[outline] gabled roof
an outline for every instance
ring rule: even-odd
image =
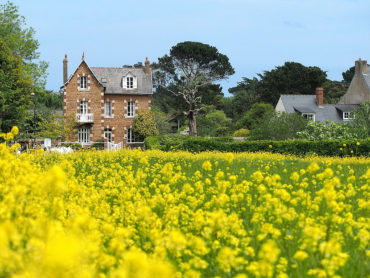
[[[339,110],[343,112],[350,112],[358,108],[359,105],[349,105],[341,104],[337,104],[335,107]]]
[[[114,67],[92,67],[90,68],[98,80],[105,88],[105,94],[134,94],[149,95],[153,93],[153,89],[152,78],[151,74],[146,74],[143,67],[136,68],[134,67],[124,67],[120,68]],[[124,89],[122,85],[122,81],[125,76],[130,73],[137,78],[137,89]],[[106,82],[101,82],[104,78]]]
[[[304,113],[314,113],[316,112],[308,107],[304,107],[300,106],[298,107],[294,106],[294,108],[297,112]]]
[[[64,88],[70,81],[75,74],[79,67],[84,63],[86,66],[92,73],[95,78],[101,86],[103,86],[102,84],[97,78],[94,73],[91,69],[87,64],[83,58],[81,62],[72,75],[70,75],[68,79],[61,87],[62,88]]]
[[[316,95],[282,95],[280,97],[286,112],[289,113],[293,113],[298,111],[300,113],[315,113],[315,121],[322,122],[329,120],[334,122],[339,123],[343,121],[343,117],[342,112],[338,107],[342,107],[342,105],[335,105],[325,104],[322,106],[318,106],[316,102]]]

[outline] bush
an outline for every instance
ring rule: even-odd
[[[315,154],[325,156],[370,156],[370,139],[362,140],[324,140],[320,141],[300,140],[275,141],[269,140],[234,142],[228,137],[216,139],[211,138],[180,136],[157,136],[155,137],[149,137],[145,139],[145,147],[148,149],[157,149],[165,151],[182,150],[193,152],[210,151],[233,152],[257,152],[261,151],[286,154],[299,155],[301,156]]]
[[[249,134],[249,130],[247,129],[242,129],[244,128],[240,129],[234,132],[233,137],[245,137]]]
[[[303,131],[296,133],[299,138],[311,140],[323,140],[328,139],[332,140],[355,139],[356,135],[350,131],[350,127],[345,123],[338,124],[329,120],[324,123],[309,121],[306,127]]]
[[[304,130],[307,124],[307,120],[303,117],[295,113],[287,114],[289,113],[274,113],[273,115],[269,114],[264,117],[259,124],[254,126],[250,133],[250,138],[254,140],[281,140],[294,139],[298,137],[297,133]]]

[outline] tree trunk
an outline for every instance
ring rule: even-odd
[[[196,115],[192,111],[186,116],[188,116],[189,128],[189,136],[197,136],[196,119]]]

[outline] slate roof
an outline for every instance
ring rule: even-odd
[[[286,112],[289,113],[299,112],[302,113],[315,113],[315,121],[320,122],[324,122],[328,120],[333,121],[339,123],[343,122],[343,117],[342,112],[350,107],[347,105],[337,105],[325,104],[319,107],[316,102],[316,95],[281,95],[281,99]],[[354,105],[350,105],[352,110],[358,106]]]
[[[343,112],[350,112],[358,108],[358,105],[348,105],[342,104],[338,104],[337,103],[336,108],[339,110]]]
[[[110,67],[90,67],[91,70],[100,83],[105,87],[105,94],[130,94],[149,95],[153,94],[153,89],[152,78],[151,74],[146,74],[143,67],[136,68],[132,67],[124,67],[120,68]],[[124,89],[122,86],[122,79],[129,73],[133,74],[137,79],[137,89]]]

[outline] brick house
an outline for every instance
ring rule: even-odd
[[[132,130],[132,124],[136,115],[138,110],[146,109],[150,109],[153,91],[151,67],[147,58],[143,67],[140,62],[134,66],[112,67],[89,67],[86,62],[83,54],[81,63],[68,79],[68,65],[67,54],[63,62],[63,85],[61,89],[64,93],[64,118],[71,114],[75,116],[78,124],[77,133],[75,138],[68,138],[69,141],[74,141],[85,144],[103,140],[110,142],[127,144],[134,143],[135,139]]]

